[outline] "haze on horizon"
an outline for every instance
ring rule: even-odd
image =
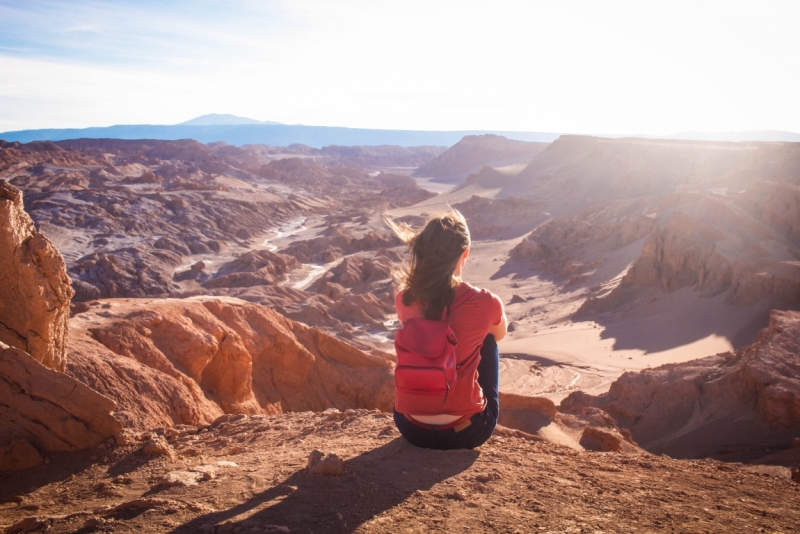
[[[795,104],[800,85],[796,56],[800,3],[788,1],[554,2],[454,2],[284,1],[186,2],[85,2],[0,0],[0,131],[133,124],[174,124],[208,113],[227,113],[280,123],[396,129],[441,130],[479,129],[587,133],[668,134],[684,131],[800,130],[800,107]]]

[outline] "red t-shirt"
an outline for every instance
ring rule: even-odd
[[[502,319],[503,307],[500,298],[486,289],[474,288],[478,291],[447,316],[457,340],[456,355],[457,364],[463,362],[479,350],[491,326],[499,324]],[[419,415],[446,413],[456,415],[470,415],[483,411],[485,404],[482,391],[477,381],[478,377],[477,367],[480,361],[480,353],[469,364],[461,368],[455,388],[450,392],[446,407],[437,402],[432,407],[424,395],[412,400],[407,398],[400,402],[396,402],[396,409],[399,413]],[[396,295],[395,301],[398,317],[401,324],[410,318],[423,318],[423,311],[419,304],[415,302],[410,306],[405,306],[402,301],[402,291]],[[473,286],[463,281],[456,290],[454,302]]]

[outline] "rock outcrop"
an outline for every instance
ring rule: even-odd
[[[522,235],[532,230],[547,219],[548,215],[539,209],[539,204],[535,201],[517,197],[511,197],[500,200],[473,195],[468,200],[453,205],[454,208],[459,210],[466,218],[472,239],[506,239]]]
[[[477,172],[484,165],[496,167],[530,160],[547,147],[548,143],[528,142],[508,139],[502,136],[491,134],[482,135],[468,135],[434,159],[418,167],[414,172],[415,176],[435,177],[447,181],[458,182],[462,181],[471,173]]]
[[[789,448],[792,438],[800,433],[800,330],[800,313],[772,311],[770,326],[760,333],[756,342],[733,353],[727,353],[679,364],[671,364],[635,373],[626,373],[612,384],[608,393],[595,397],[581,392],[574,392],[561,403],[560,411],[579,415],[594,407],[602,409],[615,418],[620,427],[629,430],[635,440],[648,450],[680,457],[696,457],[719,454],[764,455],[767,448]]]
[[[514,260],[520,260],[533,263],[537,267],[572,281],[584,273],[597,267],[603,260],[603,254],[630,245],[653,231],[655,227],[653,212],[657,205],[654,199],[646,197],[635,199],[609,202],[599,208],[587,210],[572,217],[556,219],[541,225],[528,235],[510,251],[510,257]]]
[[[793,185],[761,182],[742,193],[726,198],[713,195],[687,194],[668,197],[659,205],[652,224],[654,228],[642,246],[641,253],[613,291],[598,299],[588,299],[577,313],[577,317],[593,318],[598,312],[606,311],[634,298],[638,288],[657,287],[667,293],[688,287],[694,288],[707,298],[725,292],[727,302],[738,305],[750,305],[766,297],[790,306],[800,302],[800,273],[798,231],[800,224],[800,188]]]
[[[70,362],[69,373],[117,401],[119,418],[128,426],[143,429],[163,425],[208,423],[223,413],[251,414],[366,407],[390,410],[393,405],[392,362],[388,355],[379,352],[367,353],[318,330],[290,320],[267,308],[235,299],[198,297],[179,300],[155,300],[131,303],[121,300],[99,303],[74,318],[71,345],[77,354]]]
[[[64,261],[58,251],[46,237],[35,229],[33,221],[24,210],[22,192],[4,180],[0,180],[0,341],[29,353],[34,359],[53,369],[64,370],[66,362],[66,347],[70,300],[73,294]]]
[[[41,450],[58,451],[78,450],[94,446],[121,431],[122,425],[111,415],[116,403],[69,376],[44,366],[22,350],[0,343],[0,421],[0,443],[11,443],[21,440],[29,442]]]
[[[285,280],[288,272],[299,267],[299,263],[294,257],[281,254],[276,254],[266,250],[248,252],[233,261],[223,264],[212,278],[203,285],[207,288],[240,287],[248,287],[256,285],[272,285]]]

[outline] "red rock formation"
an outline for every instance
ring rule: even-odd
[[[366,407],[390,410],[393,405],[392,364],[388,355],[377,353],[369,354],[329,335],[286,318],[266,308],[233,299],[194,298],[182,300],[126,301],[109,301],[106,310],[98,306],[73,318],[72,346],[75,352],[83,352],[87,356],[74,358],[69,370],[72,375],[118,401],[120,417],[130,426],[146,428],[157,421],[161,424],[196,424],[213,420],[221,413],[260,413]],[[136,394],[139,389],[147,389],[147,395]]]
[[[334,261],[343,255],[364,251],[395,247],[402,244],[396,236],[387,230],[379,233],[371,231],[359,235],[351,230],[338,225],[330,227],[323,236],[307,240],[297,241],[281,251],[282,253],[294,256],[301,262],[319,262],[328,263]]]
[[[33,222],[24,210],[22,192],[0,179],[0,341],[29,353],[36,360],[53,369],[64,370],[66,361],[66,346],[70,299],[73,294],[63,258],[47,238],[35,230]]]
[[[93,446],[113,436],[123,428],[111,414],[115,407],[114,402],[67,375],[46,367],[21,350],[0,343],[0,420],[4,421],[0,427],[0,444],[26,440],[41,450],[79,450]]]
[[[773,311],[769,328],[762,331],[756,342],[734,353],[727,353],[679,364],[671,364],[635,373],[626,373],[613,383],[608,393],[596,397],[575,391],[561,403],[560,410],[567,413],[583,413],[587,407],[597,407],[608,412],[622,428],[628,429],[636,441],[650,451],[668,453],[674,456],[691,457],[718,454],[724,446],[729,453],[763,449],[769,447],[788,448],[792,438],[800,432],[800,359],[800,313]]]
[[[248,252],[236,259],[221,266],[212,278],[203,285],[207,288],[238,287],[249,287],[255,285],[272,285],[285,280],[288,272],[299,267],[299,263],[294,257],[282,254],[275,254],[266,250]]]

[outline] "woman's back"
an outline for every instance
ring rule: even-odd
[[[474,288],[476,293],[450,313],[447,318],[458,341],[456,349],[456,359],[459,364],[466,361],[480,346],[491,327],[498,324],[502,321],[503,307],[502,303],[496,295],[485,289]],[[423,311],[421,305],[416,302],[409,306],[404,305],[402,299],[402,291],[394,298],[399,320],[402,325],[408,318],[423,318]],[[462,281],[456,290],[454,301],[459,299],[474,286]]]

